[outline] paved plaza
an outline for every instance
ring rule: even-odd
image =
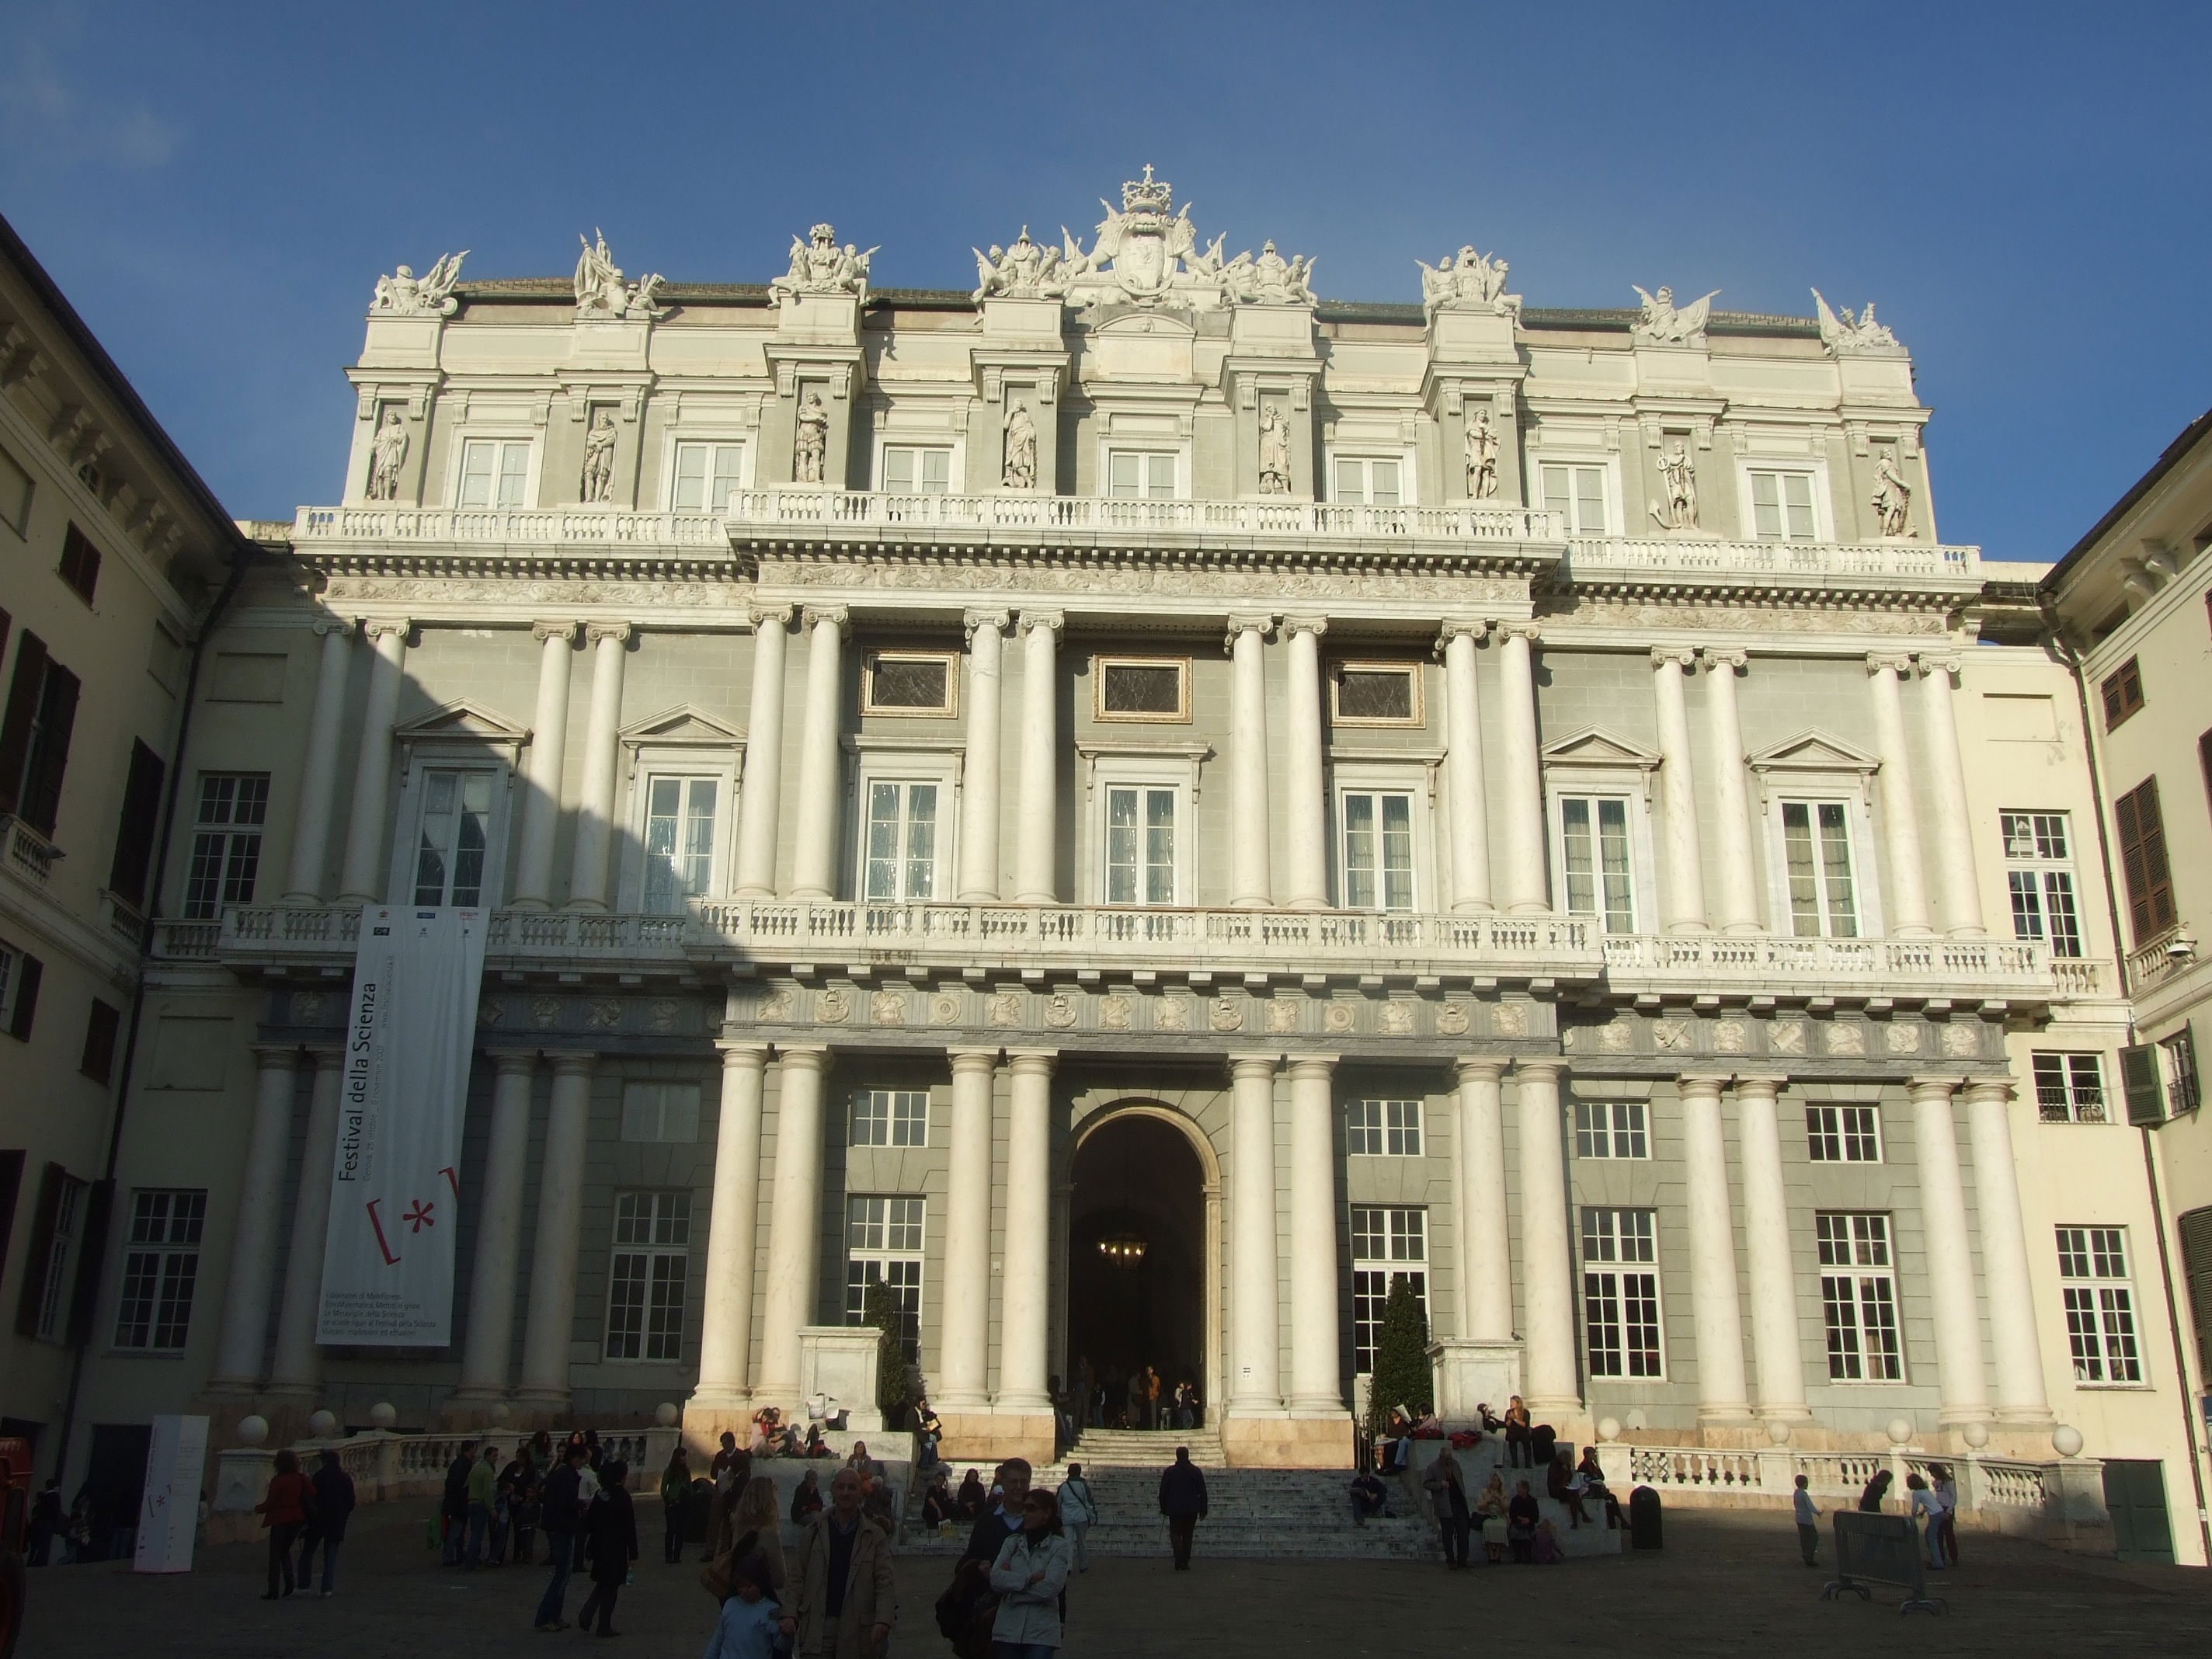
[[[1802,1567],[1786,1516],[1677,1513],[1668,1517],[1667,1550],[1547,1569],[1502,1568],[1453,1576],[1425,1563],[1206,1562],[1180,1576],[1162,1561],[1102,1560],[1072,1590],[1066,1659],[1142,1659],[1155,1655],[1352,1656],[1641,1649],[1671,1654],[1856,1655],[1909,1641],[1920,1654],[2173,1653],[2199,1648],[2212,1610],[2212,1573],[2068,1557],[2031,1544],[1967,1535],[1968,1566],[1936,1580],[1950,1607],[1946,1617],[1901,1619],[1893,1601],[1822,1603],[1817,1593],[1826,1577]],[[412,1505],[361,1511],[344,1560],[343,1592],[336,1598],[259,1602],[264,1550],[255,1544],[210,1547],[190,1577],[143,1577],[106,1565],[36,1572],[23,1659],[92,1659],[145,1652],[170,1659],[397,1659],[465,1652],[474,1659],[576,1651],[575,1634],[537,1634],[528,1616],[544,1584],[543,1567],[456,1574],[423,1547],[423,1514]],[[703,1649],[714,1606],[696,1583],[696,1563],[661,1565],[655,1506],[640,1504],[643,1558],[619,1607],[620,1651],[686,1656]],[[948,1564],[905,1556],[897,1562],[902,1608],[895,1655],[950,1655],[930,1616]],[[570,1615],[585,1590],[571,1585]]]

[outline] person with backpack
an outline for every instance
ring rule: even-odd
[[[1089,1563],[1086,1544],[1088,1528],[1100,1519],[1098,1509],[1080,1462],[1070,1462],[1068,1474],[1057,1493],[1059,1518],[1070,1542],[1073,1565],[1077,1571],[1087,1572]]]

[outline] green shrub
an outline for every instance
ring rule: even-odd
[[[1390,1410],[1401,1405],[1419,1417],[1432,1405],[1432,1370],[1427,1353],[1429,1336],[1424,1307],[1407,1275],[1395,1275],[1386,1299],[1371,1376],[1368,1416],[1369,1432],[1379,1435],[1388,1423]]]

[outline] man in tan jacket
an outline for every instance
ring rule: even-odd
[[[800,1540],[793,1577],[797,1588],[796,1605],[781,1620],[783,1631],[795,1637],[798,1659],[872,1659],[882,1653],[896,1624],[896,1600],[888,1539],[862,1516],[863,1485],[856,1471],[841,1469],[830,1485],[830,1507],[808,1522]]]

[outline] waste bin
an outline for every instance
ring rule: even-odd
[[[1649,1486],[1638,1486],[1632,1490],[1629,1503],[1631,1540],[1633,1547],[1639,1550],[1656,1550],[1663,1547],[1662,1509],[1661,1495]]]

